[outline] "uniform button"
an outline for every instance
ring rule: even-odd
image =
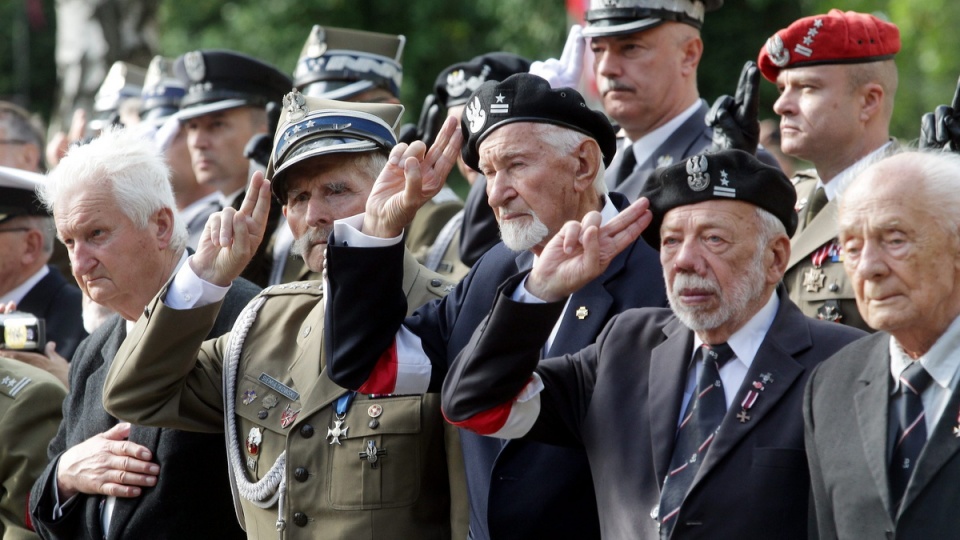
[[[837,292],[839,289],[839,285],[836,283],[831,283],[829,286],[829,291],[832,292]]]
[[[368,425],[370,429],[377,429],[379,426],[379,422],[377,419],[371,419]]]
[[[304,424],[300,429],[300,433],[303,438],[311,438],[314,434],[314,428],[308,424]]]
[[[308,522],[308,518],[305,513],[300,512],[296,512],[293,517],[294,524],[300,527],[305,527]]]
[[[442,282],[440,279],[435,278],[430,281],[430,286],[434,287],[438,287],[441,286]]]
[[[145,317],[149,318],[151,314],[151,311],[149,307],[145,307],[144,309],[144,313]]]
[[[268,414],[268,410],[262,409],[258,412],[258,418],[262,420],[267,418]]]
[[[309,478],[309,474],[307,469],[303,467],[297,467],[294,472],[295,479],[301,482],[305,482]]]

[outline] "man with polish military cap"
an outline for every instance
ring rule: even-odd
[[[579,220],[593,210],[610,220],[627,204],[624,197],[606,191],[602,171],[616,151],[615,132],[604,115],[587,107],[582,95],[570,88],[552,89],[543,78],[523,72],[499,81],[487,80],[467,100],[460,127],[467,140],[460,154],[466,164],[486,175],[488,197],[499,222],[503,241],[485,254],[447,297],[424,305],[406,320],[397,277],[402,274],[401,238],[406,219],[442,185],[418,172],[415,152],[394,155],[405,167],[405,177],[380,176],[362,217],[337,222],[328,248],[327,361],[331,378],[340,385],[366,392],[415,394],[438,392],[444,376],[488,311],[502,281],[527,268],[567,220]],[[470,538],[600,538],[594,487],[582,449],[563,448],[540,443],[491,439],[461,431],[471,507]],[[573,353],[594,340],[608,318],[629,307],[661,307],[666,301],[655,252],[642,241],[630,243],[613,261],[608,271],[572,296],[567,310],[539,323],[555,328],[555,334],[540,340],[539,347],[551,354]],[[376,267],[379,280],[361,279],[357,272]]]
[[[782,172],[737,149],[695,156],[655,172],[639,199],[617,217],[604,223],[596,211],[566,225],[542,250],[531,271],[505,281],[485,322],[472,337],[443,383],[443,412],[450,422],[484,435],[584,447],[596,488],[603,537],[616,538],[806,539],[810,482],[805,458],[801,409],[804,384],[812,368],[863,332],[804,317],[779,285],[790,252],[789,235],[796,228],[795,191]],[[605,271],[620,249],[641,236],[659,251],[671,309],[628,309],[609,321],[590,346],[541,360],[542,341],[552,332],[549,321],[565,308],[572,293]]]
[[[777,85],[780,95],[773,108],[780,115],[781,149],[786,154],[812,162],[816,169],[798,172],[794,179],[798,195],[799,228],[792,240],[792,252],[784,279],[791,298],[806,315],[871,330],[856,306],[854,288],[842,265],[844,256],[837,238],[837,211],[839,198],[860,169],[899,150],[899,145],[890,137],[889,130],[898,78],[894,57],[901,47],[899,30],[895,25],[871,15],[849,11],[832,10],[826,14],[799,19],[767,40],[759,52],[758,65],[764,77]]]
[[[276,111],[284,94],[292,88],[292,80],[277,69],[256,59],[237,52],[222,50],[201,50],[188,52],[177,59],[174,68],[177,77],[187,85],[187,91],[181,101],[178,116],[187,133],[187,141],[196,178],[200,184],[212,186],[222,193],[222,206],[238,209],[243,199],[251,172],[257,166],[246,157],[246,147],[257,135],[270,134],[273,129],[267,111]],[[243,273],[242,277],[264,287],[269,281],[272,258],[267,252],[266,244],[262,244],[260,250]],[[279,209],[273,209],[268,226],[268,234],[272,234],[280,219]]]
[[[324,282],[308,281],[272,286],[252,301],[229,335],[206,343],[197,328],[207,328],[220,307],[221,288],[240,272],[262,238],[271,191],[283,204],[283,212],[295,237],[294,248],[314,273],[322,272],[327,239],[335,220],[361,211],[396,139],[394,130],[404,109],[400,105],[347,103],[309,97],[295,91],[285,97],[267,172],[269,187],[258,172],[239,212],[227,209],[212,219],[214,240],[231,234],[234,241],[214,243],[208,236],[174,280],[155,299],[121,351],[106,384],[105,407],[122,417],[146,424],[209,432],[226,431],[228,458],[238,514],[250,538],[280,537],[285,539],[398,538],[446,539],[466,536],[465,487],[456,446],[445,446],[445,425],[440,414],[438,396],[389,395],[348,392],[328,379],[324,350]],[[453,285],[421,267],[406,253],[398,284],[410,309],[444,294]],[[438,137],[438,148],[431,151],[441,176],[449,172],[458,143],[453,123]],[[375,265],[365,268],[365,281],[383,279]]]

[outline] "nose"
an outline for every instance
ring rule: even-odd
[[[608,50],[600,50],[595,53],[595,59],[594,63],[596,73],[600,76],[611,78],[615,78],[621,74],[621,67],[615,56]]]
[[[773,105],[773,109],[776,114],[783,116],[791,115],[795,113],[795,103],[791,91],[786,90],[780,94],[780,95]]]
[[[691,239],[685,238],[675,249],[672,258],[672,267],[676,272],[689,273],[704,275],[704,269],[703,258],[700,252],[700,243],[695,239]]]
[[[493,208],[501,207],[508,201],[517,195],[507,174],[503,172],[497,172],[494,176],[485,178],[487,182],[486,187],[489,205]]]
[[[307,206],[306,219],[308,225],[312,227],[319,227],[328,226],[332,224],[334,220],[331,204],[321,195],[315,194],[311,197]]]
[[[856,276],[863,281],[874,280],[884,276],[888,273],[889,269],[883,257],[884,253],[878,242],[866,239],[857,258],[852,258],[848,257],[847,260],[854,262]]]
[[[73,246],[68,249],[68,253],[73,275],[80,284],[82,276],[87,275],[95,268],[97,261],[91,248],[82,242],[74,242]]]
[[[192,126],[187,127],[188,131],[187,143],[189,148],[196,149],[205,148],[209,146],[209,138],[204,130],[200,127],[191,125]]]

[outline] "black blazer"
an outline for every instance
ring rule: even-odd
[[[53,519],[56,490],[56,468],[61,454],[66,450],[114,426],[119,421],[104,410],[102,403],[102,389],[109,368],[126,334],[125,321],[116,314],[80,344],[70,369],[70,391],[63,405],[63,421],[48,449],[50,463],[35,483],[31,494],[30,509],[35,529],[45,538],[172,539],[245,538],[233,506],[223,434],[206,434],[167,429],[133,426],[129,439],[150,449],[161,469],[156,487],[143,489],[142,496],[135,498],[118,498],[107,536],[102,530],[100,512],[102,497],[80,494],[68,507],[60,519]],[[216,337],[230,330],[234,320],[249,300],[260,291],[256,286],[242,279],[235,281],[227,295],[214,328],[207,337]]]
[[[455,290],[441,300],[426,304],[404,321],[406,305],[400,284],[403,245],[386,248],[351,248],[337,245],[335,237],[329,244],[327,266],[330,289],[325,325],[328,368],[332,380],[348,388],[358,388],[365,383],[381,353],[389,347],[402,323],[419,336],[433,366],[429,391],[439,391],[447,370],[489,310],[502,281],[533,264],[531,252],[514,253],[500,243],[481,258]],[[599,531],[593,487],[584,451],[525,441],[505,441],[483,437],[461,430],[471,509],[471,537],[475,539],[536,538],[599,538]],[[631,307],[667,305],[658,254],[640,239],[615,258],[605,273],[571,297],[572,312],[566,314],[550,352],[554,354],[573,352],[593,342],[609,318]],[[620,207],[627,204],[624,197],[610,193],[611,200]],[[582,306],[588,313],[582,320],[573,313]]]
[[[456,422],[514,399],[535,369],[544,382],[539,418],[526,438],[559,444],[576,444],[586,449],[596,489],[603,538],[658,539],[656,518],[661,486],[669,469],[693,345],[693,332],[680,323],[668,309],[631,309],[611,320],[593,344],[578,352],[537,362],[537,344],[551,329],[529,322],[549,320],[543,313],[562,308],[562,304],[518,304],[501,295],[487,320],[465,349],[443,388],[444,415]],[[672,538],[740,539],[806,539],[809,481],[804,451],[801,406],[804,383],[815,365],[864,333],[859,330],[805,318],[780,288],[780,307],[733,402],[739,405],[754,380],[769,379],[743,424],[735,417],[738,410],[731,406],[680,510]]]
[[[846,347],[814,371],[806,390],[804,408],[807,448],[820,538],[884,538],[913,539],[956,538],[960,529],[960,513],[956,507],[960,497],[960,440],[955,431],[960,425],[960,391],[954,390],[945,410],[922,451],[898,513],[891,516],[887,463],[889,402],[892,383],[888,333],[879,332]]]
[[[26,312],[45,319],[47,341],[53,341],[57,343],[56,351],[69,361],[80,343],[87,335],[83,327],[82,312],[82,294],[77,287],[67,282],[55,267],[49,266],[49,273],[34,286],[24,297],[18,306],[18,310]]]

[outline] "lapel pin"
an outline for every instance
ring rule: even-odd
[[[583,320],[589,315],[589,312],[586,306],[580,306],[576,311],[575,313],[578,319]]]

